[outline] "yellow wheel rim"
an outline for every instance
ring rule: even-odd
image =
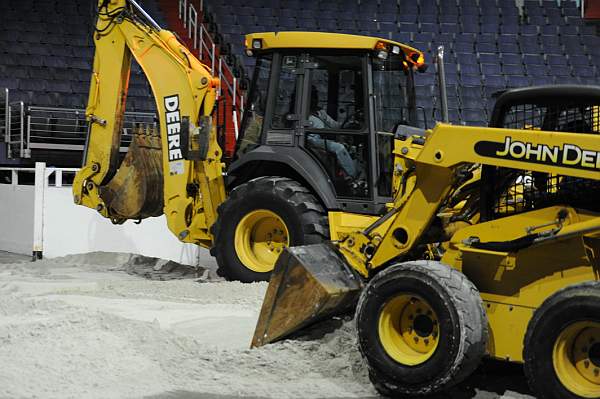
[[[414,366],[424,363],[432,357],[438,347],[439,339],[439,327],[438,316],[427,302],[418,296],[403,294],[391,299],[384,305],[379,315],[378,330],[380,342],[388,355],[398,363],[409,366]]]
[[[271,211],[264,209],[261,209],[252,211],[243,217],[236,228],[234,241],[235,243],[235,249],[239,259],[244,265],[253,271],[262,273],[272,271],[275,263],[280,254],[285,247],[289,246],[289,234],[286,225],[278,215]]]
[[[563,386],[574,394],[586,398],[600,398],[600,323],[594,322],[577,322],[564,329],[558,336],[553,349],[553,363],[556,374]]]

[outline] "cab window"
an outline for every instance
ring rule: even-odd
[[[309,89],[305,96],[307,101],[307,113],[304,117],[306,127],[305,146],[323,166],[332,180],[338,197],[363,199],[371,197],[369,178],[369,143],[368,124],[364,121],[365,97],[363,68],[365,57],[360,55],[313,56],[313,67],[310,71]]]
[[[411,95],[412,91],[412,80],[411,71],[404,67],[401,57],[391,57],[385,60],[374,58],[372,60],[374,103],[377,151],[377,187],[380,196],[390,197],[392,193],[393,159],[393,134],[399,125],[407,125],[416,126],[416,110],[414,104],[414,99]]]
[[[272,60],[270,55],[266,55],[257,59],[256,66],[254,71],[253,80],[248,98],[247,110],[244,115],[238,141],[238,149],[236,155],[238,157],[260,145],[263,128],[263,124],[266,108],[269,79],[271,70]]]

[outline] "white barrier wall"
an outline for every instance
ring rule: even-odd
[[[172,260],[186,264],[196,264],[199,256],[199,246],[181,243],[169,230],[164,216],[145,219],[139,224],[128,221],[121,225],[115,225],[93,210],[73,203],[71,187],[47,187],[44,198],[43,253],[44,257],[56,257],[65,255],[98,251],[132,253]]]
[[[33,246],[33,220],[34,198],[34,186],[23,186],[7,184],[0,184],[0,250],[22,254],[31,255]]]
[[[42,164],[37,164],[37,177],[44,175],[43,179],[36,179],[39,187],[4,184],[0,185],[0,250],[31,255],[36,235],[36,245],[42,253],[47,258],[98,251],[131,253],[171,260],[184,264],[210,266],[214,266],[215,262],[206,249],[190,244],[181,243],[168,229],[165,216],[145,219],[139,224],[128,221],[121,225],[113,225],[109,220],[102,217],[94,210],[73,204],[72,187],[62,186],[62,177],[60,170],[47,168]],[[37,192],[37,205],[41,210],[41,217],[34,222],[34,209],[36,205]],[[59,172],[54,179],[56,185],[48,185],[48,175]]]

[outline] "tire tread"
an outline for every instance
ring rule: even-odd
[[[300,217],[304,238],[304,244],[315,244],[329,239],[329,225],[326,211],[311,191],[296,181],[287,177],[271,176],[263,176],[251,180],[234,188],[230,193],[228,199],[217,208],[218,218],[211,228],[215,243],[219,243],[223,229],[223,220],[227,219],[227,215],[240,204],[249,193],[257,191],[262,192],[269,192],[273,196],[285,199]],[[217,258],[218,265],[217,274],[229,280],[240,279],[220,262],[221,252],[225,249],[216,244],[210,250],[210,254]]]
[[[390,266],[375,276],[364,291],[359,300],[357,310],[357,316],[368,297],[369,286],[376,286],[383,283],[395,274],[401,272],[424,274],[432,277],[450,296],[457,307],[457,312],[465,332],[461,348],[452,368],[448,371],[444,377],[427,386],[408,392],[398,387],[396,383],[386,381],[386,377],[371,369],[371,378],[377,390],[387,396],[406,394],[418,396],[429,395],[451,387],[463,381],[476,369],[485,353],[488,333],[487,318],[479,292],[472,282],[462,273],[439,262],[427,260],[418,260]],[[360,347],[363,358],[368,358]],[[472,326],[482,326],[476,329]]]

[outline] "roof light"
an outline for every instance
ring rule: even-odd
[[[255,49],[261,49],[262,47],[262,40],[260,39],[253,39],[252,44],[252,48]]]
[[[420,69],[421,68],[425,67],[425,61],[423,53],[419,52],[413,52],[409,54],[409,59],[413,62],[416,67]]]
[[[387,44],[385,42],[379,41],[378,41],[375,46],[375,50],[387,50]]]

